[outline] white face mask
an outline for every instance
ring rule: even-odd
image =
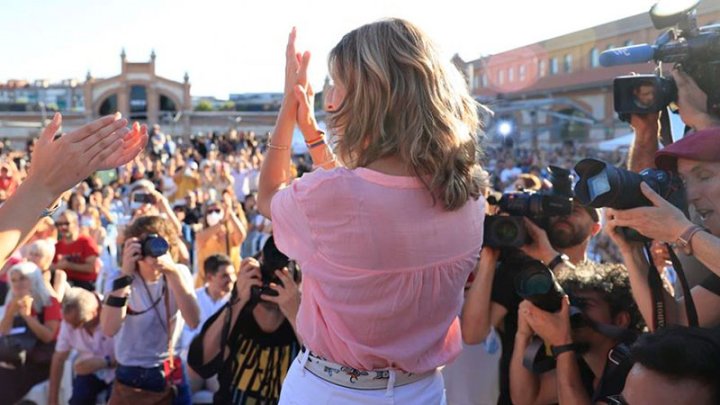
[[[221,220],[223,216],[222,212],[214,212],[209,214],[208,214],[206,218],[209,226],[213,226],[219,223]]]

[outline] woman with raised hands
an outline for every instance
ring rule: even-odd
[[[258,198],[259,212],[271,219],[277,247],[302,267],[304,288],[297,320],[297,332],[306,349],[292,364],[282,388],[280,404],[308,404],[336,402],[347,404],[405,403],[412,404],[444,404],[443,381],[438,368],[453,360],[461,350],[459,323],[463,286],[478,260],[482,239],[485,202],[481,194],[481,169],[477,162],[478,106],[471,97],[459,72],[441,58],[429,38],[413,24],[397,18],[368,24],[346,34],[329,54],[329,71],[334,84],[325,95],[329,131],[334,135],[334,154],[314,119],[312,90],[306,79],[311,54],[295,52],[296,30],[291,31],[286,54],[285,95],[261,170]],[[290,183],[291,135],[296,124],[300,127],[317,169]]]
[[[119,113],[102,117],[66,134],[55,137],[61,126],[62,116],[57,112],[47,127],[43,130],[31,156],[32,165],[29,174],[17,190],[0,208],[0,260],[3,264],[16,248],[26,239],[42,216],[48,215],[62,193],[71,188],[96,171],[101,170],[113,169],[130,161],[144,148],[148,138],[146,126],[136,123],[129,129],[127,121]]]

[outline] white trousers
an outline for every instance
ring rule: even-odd
[[[283,383],[279,405],[379,405],[446,405],[446,401],[442,374],[438,371],[426,378],[407,385],[378,390],[359,390],[342,387],[328,382],[316,376],[304,368],[304,353],[300,353],[293,362]]]

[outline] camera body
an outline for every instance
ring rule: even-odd
[[[672,9],[663,1],[656,4],[650,9],[650,15],[656,29],[670,28],[658,37],[654,45],[643,44],[607,50],[601,56],[601,64],[608,66],[645,62],[653,60],[659,64],[656,75],[624,76],[616,78],[614,82],[615,111],[623,117],[629,114],[656,112],[677,101],[677,89],[673,79],[662,77],[660,62],[677,64],[689,75],[708,96],[706,111],[720,117],[720,39],[720,25],[710,25],[698,28],[695,10],[699,4],[699,0],[681,9]]]
[[[169,248],[169,244],[167,240],[157,234],[148,234],[141,242],[141,251],[143,257],[158,257],[162,256],[168,252]]]
[[[602,161],[594,159],[584,159],[576,164],[575,169],[580,178],[575,187],[575,196],[584,204],[596,208],[607,207],[617,209],[628,209],[645,206],[652,206],[651,202],[643,195],[640,189],[640,183],[645,182],[657,193],[688,216],[688,210],[685,190],[681,179],[672,173],[657,169],[650,168],[643,170],[639,174],[615,167]],[[634,230],[627,228],[618,229],[627,240],[646,242],[649,240]]]
[[[503,194],[499,200],[491,197],[487,199],[489,203],[498,206],[500,211],[510,215],[502,215],[486,216],[484,226],[484,239],[483,244],[490,247],[505,248],[517,248],[530,242],[527,230],[524,223],[523,217],[529,218],[543,228],[545,219],[552,216],[561,216],[571,214],[573,201],[572,188],[572,177],[568,170],[555,166],[548,166],[551,176],[552,190],[543,192],[531,192],[527,191],[507,193]]]
[[[270,283],[274,283],[278,285],[283,285],[282,281],[275,275],[275,271],[287,267],[296,283],[299,275],[294,261],[291,260],[276,247],[272,235],[264,245],[259,259],[260,263],[260,270],[262,282],[262,286],[255,286],[251,287],[251,297],[249,303],[251,307],[262,301],[261,295],[278,296],[278,292],[269,287]]]
[[[155,204],[155,199],[152,195],[147,193],[137,192],[138,193],[134,193],[132,198],[132,202],[136,203],[145,204]]]

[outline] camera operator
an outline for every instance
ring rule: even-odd
[[[720,128],[716,127],[697,131],[657,152],[655,162],[658,168],[677,173],[684,180],[688,202],[694,206],[703,223],[703,227],[694,224],[677,208],[658,195],[645,183],[641,184],[642,193],[654,206],[622,210],[606,210],[608,233],[619,247],[629,271],[634,295],[647,322],[653,317],[653,303],[647,279],[649,264],[643,252],[642,244],[629,242],[614,229],[620,226],[633,228],[648,238],[674,244],[685,253],[694,256],[714,273],[691,290],[701,326],[720,324],[720,277],[720,238],[715,235],[720,235],[720,153]],[[687,324],[686,314],[682,309],[682,300],[677,302],[668,296],[665,301],[677,303],[667,307],[667,323]]]
[[[115,279],[101,313],[101,327],[106,336],[115,336],[115,351],[118,364],[110,404],[123,404],[134,401],[141,396],[157,403],[170,403],[174,393],[174,404],[187,404],[191,402],[189,389],[180,359],[174,352],[182,327],[180,315],[191,329],[197,327],[199,320],[199,309],[190,273],[187,267],[176,262],[178,244],[182,244],[172,222],[160,216],[144,216],[136,219],[125,229],[122,265],[122,276]]]
[[[518,324],[517,309],[522,300],[515,290],[515,276],[523,269],[513,264],[501,263],[498,268],[499,249],[484,247],[481,253],[477,274],[463,307],[461,318],[461,329],[464,341],[468,344],[477,344],[484,340],[492,326],[502,324],[501,334],[503,351],[501,361],[501,391],[500,404],[510,403],[508,375],[511,356]],[[529,256],[553,267],[552,269],[556,274],[564,272],[575,264],[587,261],[586,251],[591,238],[599,232],[600,228],[598,211],[574,202],[571,215],[550,218],[546,232],[529,220],[524,220],[533,243],[522,247],[523,252]]]
[[[622,395],[617,398],[619,404],[644,405],[668,404],[689,405],[715,405],[720,403],[720,386],[717,381],[720,374],[720,335],[717,330],[682,327],[664,328],[656,333],[642,335],[632,349],[631,354],[635,362],[626,380]]]
[[[242,261],[231,300],[219,311],[205,322],[201,332],[191,344],[187,363],[201,376],[207,379],[217,374],[220,387],[214,397],[214,403],[239,405],[252,404],[274,404],[278,402],[282,383],[293,360],[300,350],[300,346],[294,332],[295,320],[299,308],[300,294],[293,276],[287,268],[267,268],[277,279],[265,287],[260,263],[255,258],[247,258]],[[260,287],[268,288],[277,292],[277,297],[258,292]],[[273,241],[269,239],[263,251],[263,256],[268,252],[268,247]],[[268,263],[268,257],[263,257],[263,263]]]
[[[555,403],[579,405],[604,401],[607,396],[617,394],[621,391],[626,374],[630,370],[629,348],[622,339],[640,331],[641,317],[633,300],[626,271],[623,265],[585,262],[577,267],[575,271],[562,273],[558,280],[575,308],[582,312],[576,316],[582,319],[577,326],[575,320],[571,323],[569,300],[564,297],[560,311],[553,313],[545,311],[527,301],[521,302],[518,315],[519,321],[510,369],[510,386],[513,403],[520,405],[527,404],[548,404]],[[523,365],[523,357],[534,335],[539,335],[547,345],[551,345],[553,355],[556,359],[556,369],[537,375]],[[579,362],[579,355],[585,361]]]

